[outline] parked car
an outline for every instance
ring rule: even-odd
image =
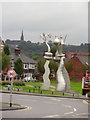
[[[37,80],[30,77],[26,77],[21,81],[26,82],[36,82]]]

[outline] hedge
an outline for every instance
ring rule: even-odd
[[[25,86],[25,82],[24,84],[21,80],[14,80],[13,83],[13,85],[18,86]],[[11,82],[9,81],[2,81],[1,80],[0,85],[11,85]]]
[[[25,83],[20,80],[15,80],[13,83],[13,85],[18,86],[25,86]]]

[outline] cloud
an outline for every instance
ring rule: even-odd
[[[68,3],[3,3],[2,15],[3,21],[3,38],[5,39],[9,38],[12,39],[16,39],[20,38],[20,34],[22,29],[24,30],[24,33],[26,40],[30,40],[34,42],[41,41],[42,41],[39,37],[40,33],[45,32],[45,33],[49,32],[50,33],[54,36],[57,34],[60,35],[61,32],[63,35],[68,34],[68,38],[67,43],[70,44],[79,44],[82,42],[87,42],[88,40],[87,34],[88,30],[88,4],[86,3],[72,3],[66,2]],[[54,37],[52,38],[54,39]]]

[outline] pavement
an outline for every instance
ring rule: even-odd
[[[22,106],[27,106],[27,109],[16,110],[8,111],[2,111],[2,117],[5,118],[12,118],[10,119],[15,118],[88,118],[89,114],[90,116],[90,111],[88,111],[88,109],[90,106],[90,105],[86,103],[88,102],[84,102],[87,100],[83,99],[73,99],[67,98],[55,97],[39,96],[31,95],[17,94],[13,94],[13,102],[19,104],[24,105]],[[4,93],[0,93],[1,96],[2,94],[2,101],[5,102],[9,102],[10,96],[10,94]]]
[[[27,107],[26,106],[16,105],[12,105],[12,106],[11,108],[9,104],[0,104],[0,111],[6,111],[15,110],[26,109]]]

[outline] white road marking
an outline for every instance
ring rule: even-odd
[[[42,117],[44,118],[52,118],[60,116],[58,115],[51,115],[47,116]]]
[[[74,112],[78,111],[76,110],[78,109],[71,107],[73,106],[65,105],[64,104],[62,105],[69,108],[73,108]]]
[[[75,107],[74,110],[75,113],[77,111]]]
[[[51,100],[58,101],[62,101],[59,99],[52,98]]]
[[[90,113],[78,113],[80,114],[76,114],[76,116],[83,115],[90,115]]]
[[[87,104],[89,103],[85,100],[83,100],[84,105],[85,104]]]
[[[69,113],[64,113],[65,115],[75,113],[73,112],[67,112]]]
[[[63,106],[70,108],[72,108],[72,106],[66,105],[63,104]]]
[[[51,104],[58,104],[56,103],[48,102],[44,102],[44,103]]]

